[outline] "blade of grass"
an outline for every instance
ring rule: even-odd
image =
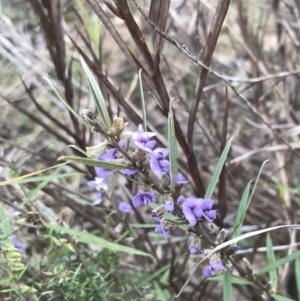
[[[272,295],[273,298],[278,301],[296,301],[294,300],[284,296],[279,295],[275,294],[277,295]]]
[[[157,281],[155,281],[153,282],[156,294],[159,299],[159,300],[164,301],[168,301],[164,292]]]
[[[109,249],[115,252],[124,252],[137,255],[146,256],[150,256],[151,258],[151,255],[145,252],[129,247],[114,243],[108,241],[104,239],[85,232],[78,231],[73,229],[65,228],[60,226],[49,224],[45,224],[46,227],[55,231],[62,233],[66,233],[70,235],[75,237],[78,241],[89,244],[95,245],[100,247]]]
[[[233,300],[233,296],[231,280],[231,276],[229,271],[227,269],[224,273],[223,278],[223,301],[231,301]]]
[[[125,164],[119,163],[118,163],[114,161],[102,161],[86,158],[79,157],[73,156],[63,156],[58,159],[58,161],[64,160],[79,163],[90,166],[101,167],[114,170],[120,170],[129,168],[131,167]]]
[[[248,200],[249,198],[250,186],[252,181],[253,180],[249,181],[244,191],[239,205],[235,222],[235,225],[231,238],[234,238],[238,236],[240,232],[244,219],[246,212],[248,208],[249,204]]]
[[[93,95],[96,106],[100,115],[102,119],[106,130],[108,131],[110,130],[112,125],[103,95],[96,80],[88,66],[84,60],[83,57],[80,57],[80,61],[88,80],[89,86]]]
[[[267,234],[266,245],[267,249],[267,253],[268,263],[271,264],[275,263],[276,261],[275,252],[274,254],[273,245],[271,238],[269,234]],[[277,280],[277,273],[276,269],[273,269],[269,271],[269,277],[273,288],[275,292],[276,290],[278,278]]]
[[[170,102],[168,118],[168,132],[169,152],[170,165],[171,177],[171,192],[173,189],[175,184],[175,180],[178,172],[178,164],[177,143],[174,122],[174,117],[172,107],[172,99]]]
[[[147,130],[147,126],[146,111],[144,95],[142,82],[142,78],[141,74],[143,70],[144,69],[140,69],[139,72],[139,80],[140,94],[141,98],[142,112],[143,124],[143,128],[146,132]]]
[[[208,199],[211,198],[212,195],[219,178],[221,172],[224,164],[226,160],[230,147],[232,139],[233,138],[229,139],[225,146],[223,151],[218,162],[214,172],[210,181],[204,197],[204,198]]]
[[[298,300],[300,300],[300,260],[298,257],[295,261],[295,268],[296,284],[297,292]]]
[[[11,230],[9,220],[7,215],[5,209],[1,203],[0,204],[0,224],[2,228],[3,234],[6,236],[11,234]]]
[[[286,264],[286,263],[291,261],[299,257],[300,255],[300,250],[289,255],[274,262],[269,264],[265,267],[257,271],[257,274],[260,275],[265,273],[270,272],[270,271],[275,269],[282,265]]]

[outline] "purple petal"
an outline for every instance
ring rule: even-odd
[[[187,183],[189,182],[185,180],[184,179],[181,173],[179,173],[176,178],[175,181],[175,183],[182,185],[186,184]]]
[[[96,194],[96,198],[94,202],[91,204],[94,206],[101,204],[103,196],[101,192],[100,192]]]
[[[201,207],[199,206],[197,206],[193,211],[194,214],[197,219],[203,217],[204,213]]]
[[[147,146],[148,143],[144,143],[137,141],[134,142],[136,146],[146,152],[152,152],[152,149]],[[154,140],[153,142],[155,142]]]
[[[98,187],[97,186],[97,185],[96,181],[88,181],[87,183],[89,187],[94,188]]]
[[[236,252],[240,250],[240,247],[238,245],[234,245],[236,246],[233,246],[233,250]]]
[[[210,199],[204,199],[202,202],[202,208],[204,212],[207,211],[211,210],[213,206],[214,201]]]
[[[217,210],[211,210],[205,214],[211,219],[215,219],[217,215]]]
[[[189,223],[191,226],[195,226],[197,222],[197,220],[193,213],[192,209],[184,205],[183,208],[183,213],[185,217],[189,222]]]
[[[167,172],[169,168],[170,164],[170,162],[166,160],[159,160],[159,164],[161,168],[164,172]]]
[[[149,141],[146,143],[146,147],[151,150],[150,151],[151,153],[153,149],[156,144],[156,141]]]
[[[124,149],[125,147],[125,142],[121,140],[120,139],[119,143],[118,143],[120,147]]]
[[[157,148],[154,150],[153,151],[152,155],[156,157],[161,159],[165,159],[168,155],[169,153],[169,149],[167,148],[159,148],[161,147]]]
[[[211,270],[216,271],[221,271],[223,269],[223,265],[221,261],[210,261],[210,264]]]
[[[209,277],[208,278],[213,276],[212,273],[211,269],[208,267],[207,267],[203,270],[203,274],[205,277]]]
[[[143,197],[142,193],[138,193],[138,194],[134,196],[132,202],[134,207],[138,207],[142,205],[143,203]]]
[[[125,212],[131,214],[133,214],[134,213],[133,209],[131,205],[125,202],[120,202],[118,208],[120,211]]]
[[[113,148],[111,149],[104,154],[99,157],[99,160],[106,161],[110,160],[114,160],[118,158],[116,157],[117,149],[115,148]]]
[[[201,199],[198,199],[194,197],[188,197],[185,202],[184,205],[185,206],[193,209],[200,206],[200,208],[202,204]]]
[[[152,216],[157,223],[160,223],[161,220],[158,215],[154,212],[153,211]]]
[[[112,171],[113,170],[105,168],[99,167],[95,167],[96,173],[98,178],[102,178],[105,179]]]
[[[185,202],[186,198],[183,196],[181,194],[177,200],[178,205],[180,205]]]
[[[174,210],[174,204],[171,200],[171,202],[165,202],[164,204],[164,208],[166,212],[173,212]]]
[[[158,225],[154,230],[156,233],[163,232],[163,229],[161,225]]]
[[[154,158],[151,158],[150,161],[150,165],[151,169],[159,179],[161,179],[163,171],[161,168],[158,160]]]
[[[198,252],[198,248],[192,245],[189,247],[190,254],[194,254]]]
[[[230,271],[231,271],[233,267],[232,264],[228,263],[227,265],[226,263],[226,269]]]
[[[123,169],[125,170],[121,170],[121,174],[122,173],[129,176],[132,175],[136,174],[138,171],[139,170],[129,169]]]

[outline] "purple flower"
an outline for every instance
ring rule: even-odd
[[[236,246],[233,246],[233,250],[236,252],[240,250],[240,247],[238,245],[234,245]]]
[[[138,207],[142,205],[143,204],[148,207],[149,203],[157,201],[156,200],[156,198],[154,194],[150,192],[141,192],[139,193],[133,197],[133,201],[132,199],[133,205],[134,207]]]
[[[96,178],[92,181],[88,181],[88,186],[92,187],[90,188],[96,188],[94,189],[100,190],[102,185],[104,181],[104,178],[102,178],[94,177]]]
[[[151,154],[150,162],[150,166],[152,170],[157,176],[160,180],[162,178],[162,174],[169,171],[170,162],[167,160],[166,159],[169,153],[169,149],[167,148],[156,148]]]
[[[167,200],[169,201],[165,201],[163,205],[164,205],[164,211],[167,212],[173,212],[174,210],[174,204],[172,200]]]
[[[25,245],[21,243],[16,241],[16,235],[11,235],[11,241],[15,248],[19,249],[20,251],[25,252],[26,250],[25,246],[23,246]]]
[[[183,207],[183,213],[185,217],[189,222],[189,223],[191,226],[195,226],[197,222],[197,219],[202,217],[203,216],[202,203],[202,199],[198,199],[194,197],[187,197],[185,201]]]
[[[184,203],[186,199],[184,196],[180,195],[177,200],[177,204],[180,205]]]
[[[125,212],[131,214],[135,213],[133,211],[133,210],[132,206],[129,204],[125,202],[120,202],[118,208],[120,211]]]
[[[130,176],[135,174],[139,171],[138,170],[128,169],[123,169],[125,170],[121,170],[121,172],[122,174]]]
[[[221,261],[219,259],[218,261],[210,260],[210,267],[206,267],[203,271],[203,275],[206,277],[212,277],[214,276],[222,273],[224,269],[224,267]]]
[[[194,254],[198,252],[199,249],[195,246],[191,245],[189,248],[190,254]]]
[[[175,183],[180,185],[183,186],[183,185],[188,183],[188,181],[184,180],[184,179],[181,173],[179,173],[176,178],[175,181]]]
[[[106,153],[102,155],[98,158],[98,160],[102,161],[106,161],[115,160],[118,158],[116,156],[117,150],[116,148],[112,148]],[[95,167],[95,170],[98,178],[102,178],[105,179],[112,171],[111,169],[100,167]]]
[[[92,204],[94,206],[101,204],[103,196],[101,192],[99,192],[96,194],[96,198]]]
[[[203,271],[203,275],[208,278],[212,277],[213,275],[212,276],[212,271],[210,267],[206,267]]]
[[[155,136],[157,134],[153,133],[144,131],[144,130],[141,124],[138,126],[138,130],[136,132],[132,133],[132,138],[136,146],[146,152],[152,152],[153,149],[156,143],[155,141],[149,141],[151,137]]]
[[[166,240],[170,231],[170,229],[167,229],[165,228],[163,220],[161,220],[160,223],[160,225],[159,225],[153,230],[157,233],[162,232],[165,238]]]
[[[183,208],[183,213],[185,217],[189,222],[190,226],[195,226],[197,222],[197,219],[205,217],[204,218],[210,223],[211,223],[211,219],[215,219],[216,217],[216,210],[211,210],[211,209],[213,205],[213,200],[209,199],[204,199],[192,197],[188,197],[184,203]]]

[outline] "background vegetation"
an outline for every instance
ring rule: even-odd
[[[62,155],[83,156],[72,144],[84,149],[103,141],[101,135],[93,133],[68,111],[45,79],[50,79],[74,110],[88,109],[97,112],[80,60],[81,55],[97,79],[111,116],[122,116],[132,131],[143,121],[138,72],[141,68],[149,129],[156,133],[159,146],[167,146],[167,120],[170,99],[174,99],[175,128],[178,144],[179,169],[189,182],[186,189],[199,197],[203,196],[227,140],[233,137],[229,154],[213,196],[218,212],[217,225],[232,231],[238,207],[247,183],[257,177],[263,163],[267,159],[241,229],[242,234],[273,226],[299,224],[299,128],[299,89],[300,1],[283,0],[245,1],[241,0],[223,1],[188,0],[170,1],[137,1],[140,9],[131,1],[55,0],[2,1],[0,14],[0,95],[0,174],[3,181],[54,166]],[[26,249],[16,267],[16,260],[1,257],[1,300],[173,300],[179,292],[201,255],[191,256],[188,251],[190,242],[181,230],[166,241],[161,234],[154,233],[151,218],[142,210],[126,221],[116,209],[120,200],[130,201],[137,192],[137,185],[120,177],[111,179],[111,201],[96,207],[91,206],[96,194],[86,183],[96,175],[93,167],[71,163],[0,186],[1,220],[5,235],[0,239],[7,242],[13,230]],[[200,266],[177,300],[219,300],[222,295],[222,283],[209,281],[203,277]],[[277,294],[299,301],[299,262],[292,261],[278,267]],[[241,241],[237,261],[245,257],[258,269],[267,265],[266,233]],[[294,230],[279,229],[270,233],[276,260],[298,250],[299,233]],[[87,235],[83,238],[76,232],[69,235],[44,227],[44,223],[91,233],[100,238],[150,254],[155,258],[145,257],[126,252],[115,252]],[[262,300],[261,291],[254,286],[234,284],[234,300]],[[121,222],[125,226],[119,236],[113,231]],[[161,35],[150,25],[156,23]],[[265,284],[270,280],[262,275]],[[147,21],[141,12],[150,17]]]

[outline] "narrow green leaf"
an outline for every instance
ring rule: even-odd
[[[83,119],[69,104],[64,97],[58,90],[54,85],[48,78],[44,78],[49,84],[54,91],[57,96],[63,103],[72,113],[75,116],[84,123],[86,124],[86,123]]]
[[[299,250],[285,257],[278,260],[277,261],[267,265],[267,266],[263,268],[258,271],[257,272],[258,275],[260,275],[268,272],[277,268],[282,265],[286,264],[286,263],[291,261],[299,257],[300,255],[300,250]]]
[[[228,140],[218,162],[214,172],[210,181],[204,197],[206,199],[212,198],[211,197],[212,195],[217,183],[224,164],[226,160],[230,147],[232,139],[232,138]]]
[[[231,282],[232,284],[243,285],[252,285],[254,284],[247,280],[246,279],[231,275]],[[220,276],[216,276],[208,278],[206,279],[209,281],[218,281],[223,282],[224,280],[224,279],[223,275],[218,275]]]
[[[269,160],[265,160],[261,166],[261,167],[259,171],[258,175],[254,184],[254,186],[251,193],[249,200],[249,204],[250,203],[256,189],[258,182],[259,179],[262,171],[265,165],[268,161]]]
[[[106,105],[106,103],[103,96],[98,84],[94,76],[86,63],[82,57],[80,57],[80,61],[81,63],[88,80],[89,86],[93,95],[94,100],[99,113],[103,121],[105,127],[108,132],[110,130],[112,125],[111,122]]]
[[[146,111],[144,95],[142,82],[142,78],[141,74],[143,70],[144,69],[140,69],[139,72],[139,81],[140,93],[142,105],[142,112],[143,124],[143,128],[146,132],[147,130],[147,126]]]
[[[171,175],[171,190],[173,190],[175,184],[175,180],[178,172],[178,165],[177,144],[176,137],[175,133],[174,118],[172,107],[172,99],[170,102],[168,120],[168,132],[169,152],[170,169]]]
[[[168,301],[164,293],[164,292],[161,288],[158,282],[156,281],[153,282],[156,294],[159,300],[164,301]]]
[[[297,292],[298,300],[300,300],[300,261],[298,257],[295,261],[295,270],[296,282]]]
[[[116,160],[112,161],[103,161],[92,159],[79,157],[73,156],[63,156],[58,159],[59,161],[63,160],[66,161],[70,161],[83,164],[90,166],[101,167],[114,170],[120,170],[130,168],[128,165],[121,163],[116,162]]]
[[[275,252],[274,254],[273,245],[271,238],[269,234],[267,234],[266,245],[267,249],[267,253],[268,263],[271,264],[275,263],[276,261]],[[276,269],[273,269],[269,271],[269,276],[272,286],[272,287],[276,292],[277,282],[277,273]]]
[[[158,270],[151,274],[151,276],[147,277],[148,278],[141,280],[143,281],[138,281],[140,282],[136,284],[137,286],[138,287],[142,287],[149,284],[154,279],[163,273],[168,269],[169,269],[171,265],[169,264],[168,264],[164,266]]]
[[[233,238],[237,237],[240,233],[241,228],[243,224],[244,218],[249,205],[248,199],[249,199],[250,186],[252,181],[250,181],[247,185],[243,193],[242,198],[239,205],[235,222],[235,224],[233,232],[231,238]]]
[[[75,237],[78,241],[89,244],[95,245],[100,247],[109,249],[116,252],[118,251],[123,252],[144,256],[151,256],[151,255],[145,252],[129,247],[114,243],[108,241],[104,239],[88,233],[58,226],[59,225],[46,224],[46,227],[55,231],[63,233],[66,233]]]
[[[8,217],[6,213],[6,211],[2,204],[0,202],[0,225],[3,227],[0,230],[3,230],[3,234],[6,236],[10,235],[11,234],[11,230],[9,221]]]
[[[227,270],[226,270],[223,275],[224,279],[223,282],[223,301],[232,301],[233,299],[233,294],[231,280],[231,275],[229,271]]]
[[[296,301],[287,297],[275,294],[276,295],[272,295],[273,298],[278,301]]]
[[[77,150],[86,156],[87,156],[87,155],[86,151],[85,151],[76,145],[69,145],[69,147],[71,147]]]

